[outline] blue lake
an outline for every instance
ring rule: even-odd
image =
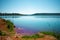
[[[60,16],[56,15],[58,16],[54,15],[56,16],[51,15],[47,16],[46,14],[46,16],[42,15],[44,16],[40,15],[38,16],[0,16],[2,18],[3,18],[7,20],[11,20],[14,24],[15,26],[19,28],[23,28],[29,31],[35,32],[48,31],[53,32],[60,33]]]

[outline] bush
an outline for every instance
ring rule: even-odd
[[[31,38],[31,36],[24,36],[21,38]]]
[[[40,32],[47,35],[50,35],[55,36],[55,33],[53,32]]]
[[[45,36],[41,36],[37,34],[33,34],[32,36],[24,36],[21,38],[41,38]]]
[[[60,40],[60,34],[55,34],[55,37],[59,40]]]
[[[38,34],[34,34],[33,36],[32,34],[32,38],[41,38],[45,36],[43,36]]]
[[[1,31],[0,32],[0,36],[6,36],[6,33]]]
[[[13,31],[14,28],[14,24],[9,20],[5,21],[7,22],[7,28],[10,30],[8,31]]]

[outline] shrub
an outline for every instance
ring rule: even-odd
[[[55,33],[53,32],[40,32],[47,35],[50,35],[55,36]]]
[[[9,20],[5,21],[7,22],[7,28],[10,30],[8,31],[13,31],[14,28],[14,24]]]
[[[1,31],[0,32],[0,36],[6,36],[6,33]]]

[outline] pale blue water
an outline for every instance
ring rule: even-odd
[[[6,19],[7,20],[11,20],[14,24],[15,26],[19,28],[23,28],[29,31],[36,32],[38,32],[41,31],[39,32],[44,31],[49,31],[53,32],[60,33],[60,16],[56,15],[58,16],[54,15],[56,16],[51,15],[53,16],[49,15],[51,16],[45,16],[39,15],[41,16],[0,16],[2,18]]]

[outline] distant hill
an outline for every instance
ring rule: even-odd
[[[60,13],[34,13],[36,14],[32,14],[35,15],[60,15]]]
[[[29,16],[40,15],[60,15],[60,13],[36,13],[31,15],[27,15],[18,13],[0,13],[0,16]]]
[[[6,15],[4,16],[9,15],[18,15],[22,16],[24,14],[16,13],[0,13],[0,16],[2,16]]]

